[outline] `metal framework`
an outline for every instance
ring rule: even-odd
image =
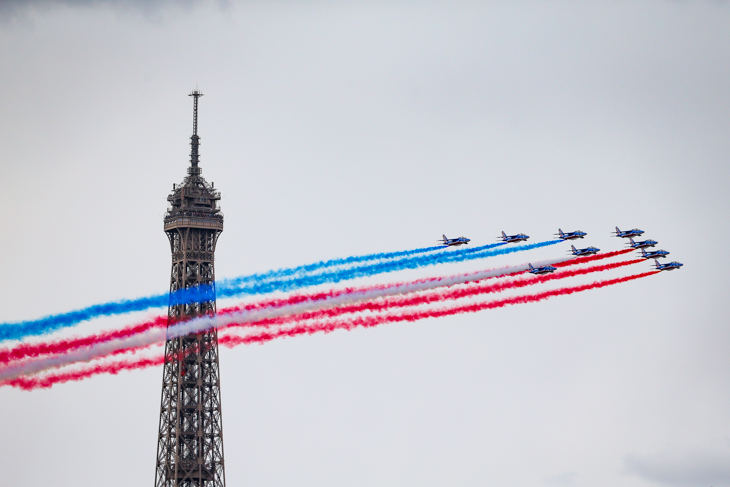
[[[166,340],[156,467],[155,487],[225,487],[219,363],[217,329],[212,329]],[[194,98],[193,129],[189,173],[180,185],[173,185],[173,191],[167,198],[170,205],[164,220],[164,229],[170,242],[172,257],[170,292],[197,287],[205,290],[197,302],[177,304],[171,300],[168,312],[168,327],[176,323],[200,316],[216,314],[214,255],[217,240],[223,229],[223,216],[217,205],[221,195],[200,176],[197,127],[198,100],[202,93],[196,90],[189,94]]]

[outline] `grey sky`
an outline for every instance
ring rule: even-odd
[[[698,449],[686,444],[683,448],[674,448],[650,454],[629,454],[623,459],[627,471],[663,485],[680,486],[713,485],[724,485],[730,477],[730,440],[726,436],[725,441],[717,441]]]
[[[588,231],[587,243],[610,251],[621,244],[609,235],[614,226],[641,227],[686,266],[680,271],[598,291],[473,315],[294,339],[221,352],[227,484],[324,486],[417,485],[730,486],[730,373],[726,258],[717,252],[729,238],[730,6],[725,2],[184,2],[183,8],[161,0],[148,9],[133,2],[4,2],[0,32],[0,149],[2,153],[0,321],[24,319],[113,299],[159,292],[168,286],[169,248],[161,226],[168,192],[186,174],[191,126],[190,89],[202,88],[200,128],[202,174],[222,191],[226,226],[217,250],[216,271],[221,278],[339,256],[429,246],[443,233],[487,243],[504,229],[547,239],[558,227]],[[0,388],[0,467],[8,485],[142,485],[153,482],[161,371],[154,369],[28,393]],[[137,317],[102,322],[109,327]],[[466,268],[492,267],[487,261]]]

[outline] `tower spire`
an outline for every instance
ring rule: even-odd
[[[199,152],[200,138],[197,134],[198,116],[198,98],[204,95],[197,88],[188,95],[194,98],[193,123],[193,134],[191,137],[191,150],[190,161],[191,165],[187,172],[190,174],[200,174],[200,168],[198,167],[199,159]]]

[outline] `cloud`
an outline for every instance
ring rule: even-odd
[[[730,487],[730,443],[725,445],[702,449],[684,450],[672,449],[650,454],[629,453],[623,459],[625,470],[629,473],[665,486],[682,487],[697,486]]]
[[[566,486],[570,486],[575,485],[575,479],[578,473],[571,471],[567,472],[563,472],[559,474],[553,475],[545,478],[544,483],[549,485]]]
[[[110,8],[119,12],[131,12],[139,14],[148,19],[157,21],[161,20],[163,9],[171,9],[185,10],[204,3],[212,3],[222,8],[226,8],[229,0],[99,0],[1,0],[0,5],[0,22],[11,24],[32,24],[31,16],[34,12],[45,11],[58,7],[85,9],[101,7]]]

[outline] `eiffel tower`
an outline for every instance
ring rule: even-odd
[[[155,487],[225,487],[218,343],[216,327],[180,337],[168,336],[165,348],[155,482]],[[202,94],[197,89],[190,94],[194,102],[190,164],[186,176],[180,185],[173,185],[173,191],[168,197],[169,207],[164,220],[164,228],[170,243],[172,255],[172,266],[170,282],[170,303],[168,311],[168,326],[197,317],[216,315],[214,255],[217,240],[223,229],[223,217],[217,204],[221,197],[219,192],[203,178],[199,167],[198,102]],[[179,302],[173,298],[178,290],[198,291],[195,302]]]

